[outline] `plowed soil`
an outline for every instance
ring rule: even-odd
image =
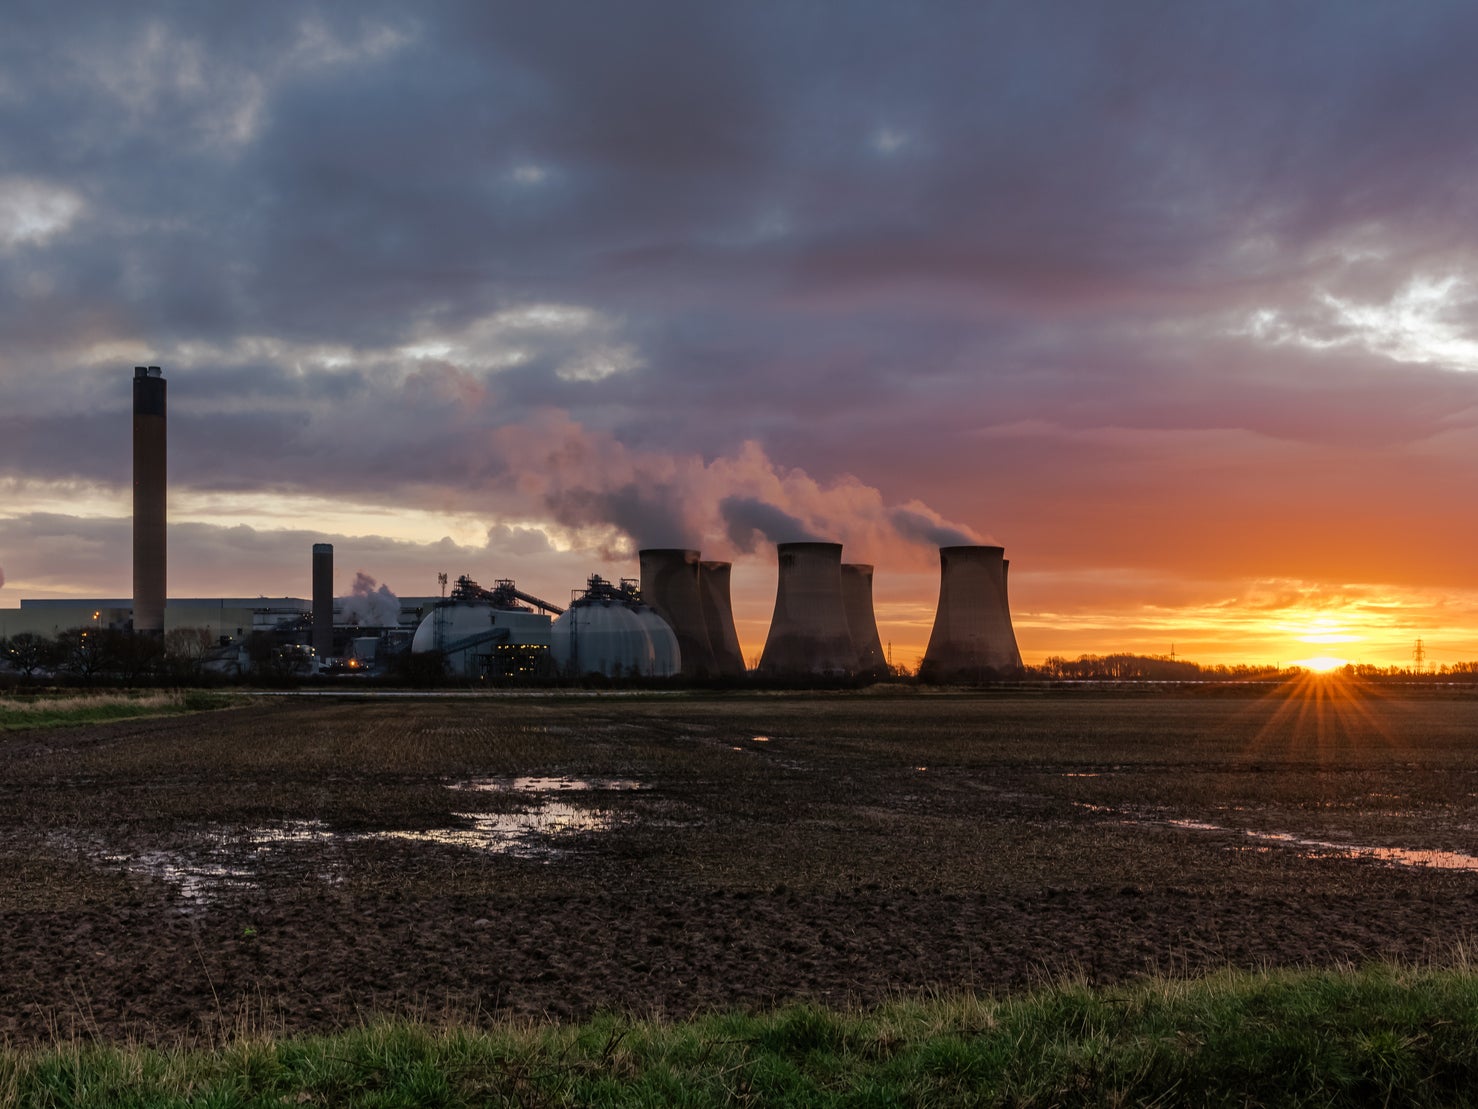
[[[332,1030],[381,1013],[575,1018],[599,1009],[674,1015],[808,998],[846,1005],[923,991],[1014,991],[1066,973],[1104,984],[1153,971],[1446,957],[1478,922],[1478,699],[1458,693],[1392,699],[1365,688],[1315,686],[1246,692],[713,696],[546,698],[272,698],[220,713],[0,736],[0,1040],[23,1045],[82,1037],[168,1042],[211,1039],[249,1029]]]

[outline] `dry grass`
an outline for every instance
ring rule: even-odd
[[[185,693],[178,689],[140,692],[100,692],[52,694],[21,698],[0,697],[0,713],[31,714],[55,714],[119,706],[155,709],[179,707],[184,703]]]

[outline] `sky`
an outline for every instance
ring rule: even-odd
[[[0,70],[0,608],[27,598],[129,596],[131,367],[159,364],[170,385],[170,596],[308,595],[311,543],[333,542],[340,593],[363,571],[400,595],[431,595],[443,570],[563,600],[591,574],[634,577],[639,546],[690,546],[732,560],[736,616],[746,656],[759,655],[774,599],[776,541],[842,541],[846,560],[873,563],[880,636],[903,666],[922,655],[938,595],[938,544],[963,541],[1005,546],[1015,628],[1024,659],[1128,651],[1228,663],[1289,663],[1319,656],[1406,666],[1420,637],[1429,663],[1478,659],[1478,66],[1478,5],[1428,2],[682,3],[31,3],[8,3]]]

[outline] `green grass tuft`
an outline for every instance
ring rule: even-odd
[[[800,1004],[762,1015],[715,1015],[681,1022],[635,1021],[607,1014],[578,1025],[468,1027],[382,1021],[332,1037],[275,1039],[253,1032],[216,1050],[151,1050],[69,1044],[28,1052],[0,1050],[0,1103],[24,1107],[238,1107],[295,1105],[455,1107],[493,1105],[690,1106],[749,1104],[772,1106],[1042,1105],[1353,1106],[1373,1104],[1478,1105],[1478,976],[1461,961],[1444,969],[1381,965],[1338,971],[1227,971],[1199,980],[1157,979],[1103,991],[1065,984],[1003,1001],[965,996],[899,1002],[862,1013]]]

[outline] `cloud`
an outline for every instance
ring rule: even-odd
[[[14,177],[0,178],[0,248],[17,246],[28,243],[40,244],[68,229],[84,210],[84,202],[76,192],[53,183]]]

